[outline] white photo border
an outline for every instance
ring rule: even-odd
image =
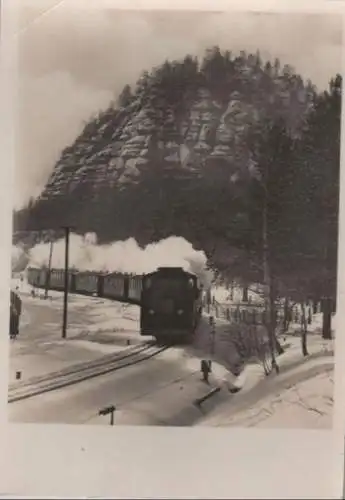
[[[56,425],[23,425],[7,423],[7,392],[9,345],[7,332],[8,322],[8,293],[10,285],[12,194],[14,186],[15,142],[14,122],[16,82],[16,40],[15,29],[19,6],[30,0],[3,0],[1,18],[1,130],[0,139],[2,192],[0,198],[0,226],[1,230],[0,259],[2,270],[0,285],[0,317],[1,327],[0,355],[2,375],[0,379],[0,442],[1,458],[0,493],[21,496],[71,496],[130,498],[339,498],[343,495],[345,402],[345,336],[338,333],[336,340],[334,431],[308,431],[202,428],[120,428]],[[323,12],[343,14],[345,9],[341,2],[302,1],[281,1],[177,0],[64,0],[82,9],[110,7],[129,10],[178,10],[284,12]],[[343,165],[345,156],[344,109],[342,114],[341,193],[339,233],[338,300],[338,332],[345,330],[345,260],[342,256],[345,251],[345,174]],[[44,0],[31,0],[36,4],[44,5]]]

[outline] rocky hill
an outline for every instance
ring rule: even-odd
[[[63,224],[72,225],[77,232],[96,231],[101,242],[133,236],[141,244],[173,234],[184,236],[198,246],[205,246],[202,234],[205,223],[216,231],[231,232],[231,224],[240,222],[230,215],[241,212],[238,203],[242,203],[233,191],[231,180],[248,167],[250,156],[247,140],[251,128],[262,120],[276,116],[282,117],[291,135],[296,136],[301,130],[315,93],[313,85],[309,82],[305,83],[287,64],[281,68],[279,61],[263,63],[259,54],[242,54],[235,56],[216,47],[208,51],[201,62],[190,56],[181,61],[167,61],[161,66],[143,74],[134,88],[125,87],[116,105],[112,105],[87,124],[75,142],[63,151],[40,198],[30,208],[15,218],[18,230],[28,226],[53,228]],[[221,206],[229,216],[222,227],[215,208]]]

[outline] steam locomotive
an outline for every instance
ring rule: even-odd
[[[180,268],[159,268],[154,272],[144,275],[134,275],[115,272],[110,274],[87,271],[69,270],[68,275],[68,289],[70,293],[95,296],[138,305],[140,306],[140,335],[145,336],[149,335],[158,338],[186,338],[192,336],[199,321],[202,311],[202,305],[201,288],[197,276]],[[45,288],[58,291],[63,291],[65,287],[65,273],[63,269],[31,268],[27,268],[27,280],[30,285],[37,288]]]
[[[163,267],[156,271],[145,275],[142,279],[142,287],[140,323],[141,335],[150,335],[156,337],[157,340],[178,339],[186,339],[191,340],[197,328],[202,312],[202,299],[201,288],[195,275],[185,271],[181,268]]]

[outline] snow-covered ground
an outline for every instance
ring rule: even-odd
[[[318,313],[312,316],[312,324],[308,326],[308,348],[309,356],[303,358],[301,350],[300,323],[291,323],[288,335],[284,335],[280,339],[285,348],[285,353],[278,358],[281,372],[277,376],[274,372],[268,377],[264,376],[263,369],[257,364],[247,364],[239,379],[237,384],[244,387],[232,401],[211,412],[202,422],[204,425],[229,426],[281,427],[292,428],[330,428],[332,424],[333,400],[334,340],[325,340],[321,338],[322,324],[322,314]],[[223,288],[219,288],[215,295],[216,300],[222,303],[230,302]],[[218,329],[224,337],[226,321],[217,318]],[[332,317],[332,330],[336,329],[337,315]],[[215,314],[215,310],[211,308],[211,313]]]
[[[20,371],[22,378],[28,379],[33,376],[42,375],[82,362],[97,359],[107,354],[122,350],[128,346],[145,341],[139,334],[137,329],[138,307],[104,300],[92,297],[69,295],[67,339],[62,339],[63,295],[59,292],[49,292],[49,297],[46,301],[38,297],[30,297],[31,287],[23,283],[14,282],[11,286],[19,293],[23,300],[22,312],[19,337],[10,343],[10,383],[15,380],[16,372]]]
[[[235,395],[233,399],[213,410],[203,421],[203,425],[221,426],[252,427],[312,428],[330,428],[332,424],[333,394],[334,386],[333,378],[334,362],[333,358],[334,352],[333,341],[324,341],[318,337],[312,335],[309,340],[309,356],[304,358],[301,353],[300,340],[295,337],[286,336],[286,344],[290,345],[282,356],[278,357],[278,363],[280,367],[280,374],[273,373],[266,377],[258,365],[247,365],[241,376],[242,390]]]
[[[213,287],[211,294],[218,303],[223,304],[240,303],[242,302],[243,292],[242,288],[238,286],[234,286],[232,292],[227,288],[221,285]],[[248,290],[248,301],[251,303],[259,303],[263,301],[261,295],[256,292],[257,286],[251,286]]]
[[[80,319],[79,323],[71,322],[68,325],[68,338],[80,342],[85,341],[94,342],[100,345],[94,347],[102,349],[107,345],[127,345],[127,339],[132,343],[141,340],[138,334],[137,327],[137,323],[139,319],[139,310],[138,306],[118,302],[100,298],[73,294],[69,294],[68,303],[68,311],[77,311],[80,315]],[[12,289],[16,290],[23,299],[25,304],[40,305],[47,305],[49,308],[62,311],[63,305],[63,293],[56,291],[49,291],[48,300],[43,300],[44,290],[39,290],[39,294],[35,297],[31,296],[32,287],[26,283],[18,280],[12,280]],[[24,306],[21,327],[29,321],[27,313]],[[89,348],[93,348],[92,343]]]
[[[286,352],[278,358],[280,373],[266,377],[262,366],[254,361],[248,364],[238,378],[229,371],[239,360],[229,335],[229,325],[226,320],[217,318],[213,354],[211,354],[212,344],[211,329],[207,315],[203,319],[193,346],[180,346],[166,352],[163,356],[139,373],[133,387],[127,389],[133,394],[134,400],[127,395],[126,377],[122,382],[123,402],[117,414],[116,423],[182,425],[239,426],[303,428],[331,428],[333,400],[333,341],[324,341],[320,336],[321,316],[315,314],[308,338],[309,356],[303,358],[299,338],[293,331],[282,339]],[[37,345],[30,347],[42,351],[31,355],[31,362],[37,366],[41,359],[48,358],[53,371],[65,362],[76,362],[78,357],[91,360],[111,350],[123,348],[128,340],[132,343],[142,341],[138,329],[139,309],[135,307],[96,298],[71,296],[70,309],[70,321],[67,341],[60,340],[58,328],[50,332],[50,338],[44,339],[38,334]],[[96,393],[101,405],[105,404],[114,392],[114,379],[110,377],[108,382],[103,378],[104,392],[99,393],[102,382],[96,380],[81,384],[65,392],[49,396],[47,405],[56,404],[56,398],[62,401],[59,407],[60,417],[64,421],[63,400],[69,393],[71,401],[83,401],[74,418],[70,410],[70,423],[76,417],[80,423],[108,424],[108,420],[90,412]],[[19,291],[25,297],[25,303],[49,305],[51,309],[60,312],[62,307],[62,293],[51,292],[52,301],[45,301],[27,296],[24,283]],[[209,386],[201,382],[200,363],[201,358],[211,358],[213,362]],[[18,339],[12,346],[12,357],[23,364],[23,356],[30,339]],[[193,405],[194,398],[204,395],[211,387],[221,386],[221,391],[202,405],[202,411]],[[83,400],[83,393],[92,389],[92,395],[87,402]],[[51,419],[59,412],[48,410]],[[235,387],[241,390],[235,394],[230,393]],[[23,321],[30,321],[23,311]],[[74,321],[73,314],[80,319]]]
[[[193,356],[181,346],[168,351],[148,362],[54,392],[8,406],[11,421],[49,423],[50,422],[95,425],[109,425],[109,417],[98,416],[99,409],[110,404],[116,405],[115,425],[232,426],[240,427],[331,428],[333,387],[332,375],[333,361],[332,345],[310,340],[310,357],[306,361],[301,354],[298,339],[293,337],[286,340],[292,345],[279,359],[281,373],[265,377],[262,367],[257,364],[249,364],[239,378],[232,376],[224,366],[214,361],[208,385],[201,381],[200,358]],[[195,400],[205,395],[214,387],[220,387],[221,391],[197,408]],[[243,389],[234,394],[228,391],[236,386]]]

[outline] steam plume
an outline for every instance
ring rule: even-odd
[[[106,245],[98,245],[96,233],[88,233],[83,236],[71,234],[70,239],[70,266],[81,271],[114,272],[141,274],[156,270],[159,266],[180,267],[196,274],[205,286],[209,285],[213,277],[211,272],[207,268],[207,258],[204,252],[195,250],[191,243],[180,237],[173,236],[161,241],[147,245],[144,249],[139,247],[134,238],[123,241],[119,241]],[[29,251],[29,265],[35,267],[48,266],[49,256],[49,243],[39,243]],[[54,242],[52,258],[52,268],[64,268],[65,244],[64,238]]]

